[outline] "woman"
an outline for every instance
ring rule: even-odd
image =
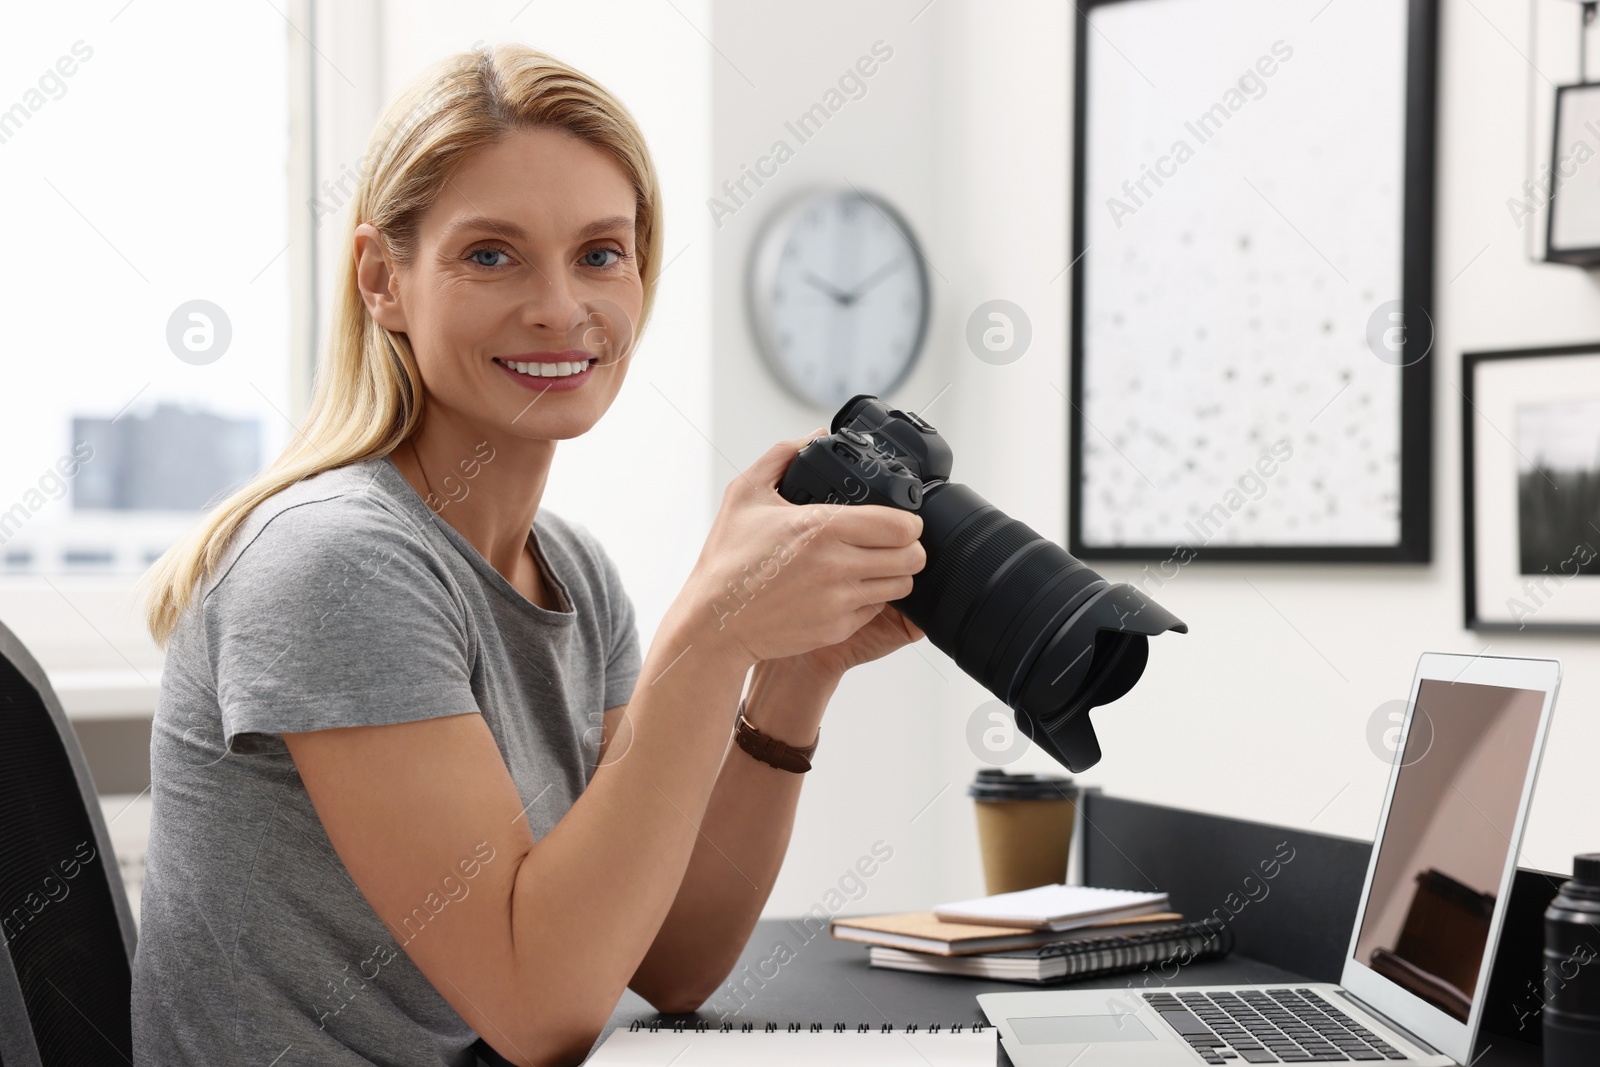
[[[468,1064],[478,1037],[515,1064],[581,1061],[627,986],[664,1011],[694,1010],[728,974],[764,903],[785,853],[805,761],[781,748],[807,749],[840,674],[922,635],[885,603],[906,594],[924,559],[917,516],[885,507],[790,506],[774,489],[804,437],[777,444],[728,486],[701,555],[641,661],[631,606],[614,567],[591,534],[539,507],[557,442],[589,431],[618,394],[661,267],[660,196],[648,153],[631,115],[593,80],[539,52],[507,46],[449,57],[400,95],[379,123],[362,171],[332,334],[308,422],[270,470],[215,510],[154,572],[149,625],[168,648],[152,746],[154,813],[134,978],[135,1052],[139,1064]],[[761,759],[730,743],[749,674],[743,717],[778,747]]]

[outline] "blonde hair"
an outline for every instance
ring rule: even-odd
[[[163,646],[203,580],[215,569],[236,530],[259,504],[300,480],[340,466],[389,454],[414,432],[422,415],[423,385],[407,337],[379,326],[369,315],[357,284],[353,229],[363,221],[378,228],[393,259],[404,265],[413,259],[418,224],[455,168],[469,155],[520,128],[560,129],[612,155],[636,190],[635,257],[643,284],[643,303],[634,343],[650,314],[660,268],[662,242],[659,185],[644,139],[629,111],[601,85],[558,59],[518,44],[452,54],[423,73],[390,103],[371,136],[351,207],[326,354],[319,369],[307,418],[273,464],[207,514],[187,535],[160,558],[145,577],[147,628]]]

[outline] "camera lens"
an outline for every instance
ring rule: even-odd
[[[1140,678],[1148,657],[1148,638],[1168,630],[1188,632],[1185,624],[1130,585],[1110,583],[1046,537],[996,508],[972,489],[949,480],[954,453],[935,428],[914,413],[891,408],[872,394],[859,394],[842,406],[832,421],[832,448],[815,441],[801,450],[785,475],[779,492],[792,503],[830,502],[881,503],[919,512],[926,565],[914,578],[912,592],[894,605],[967,673],[1010,707],[1023,733],[1075,773],[1098,763],[1101,751],[1087,711],[1123,696]]]
[[[1099,760],[1099,748],[1087,715],[1088,708],[1121,697],[1138,679],[1146,662],[1148,635],[1171,629],[1186,632],[1185,625],[1127,585],[1112,585],[1058,545],[1003,512],[965,485],[941,480],[925,485],[920,508],[926,564],[915,580],[913,592],[895,605],[925,631],[930,641],[953,658],[963,670],[1012,707],[1029,738],[1076,772]]]

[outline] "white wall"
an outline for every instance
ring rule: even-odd
[[[1482,5],[1442,0],[1437,266],[1435,563],[1422,567],[1190,564],[1156,596],[1191,625],[1190,635],[1157,638],[1146,678],[1124,701],[1095,714],[1107,757],[1082,779],[1124,796],[1371,839],[1388,769],[1367,745],[1367,723],[1380,704],[1405,697],[1421,650],[1560,657],[1566,675],[1521,863],[1566,872],[1574,852],[1600,848],[1593,756],[1600,748],[1600,646],[1588,639],[1474,634],[1462,628],[1458,359],[1463,350],[1590,339],[1600,333],[1596,280],[1577,269],[1530,264],[1504,201],[1520,191],[1528,84],[1549,91],[1517,54],[1529,20],[1524,3]],[[934,315],[922,368],[891,399],[916,409],[945,388],[928,415],[956,444],[956,476],[1047,536],[1065,541],[1067,366],[1072,8],[1045,0],[818,2],[788,13],[717,0],[714,95],[715,185],[763,152],[785,120],[818,98],[846,63],[881,37],[896,48],[862,100],[850,102],[715,238],[715,425],[719,450],[739,460],[828,416],[787,402],[760,364],[744,320],[740,283],[758,220],[807,181],[869,183],[903,207],[933,266]],[[789,861],[769,911],[788,914],[809,907],[853,855],[881,836],[898,850],[859,909],[913,908],[980,889],[971,808],[961,789],[979,763],[965,747],[965,720],[987,695],[929,648],[856,671],[831,708]],[[1011,366],[987,366],[967,352],[961,334],[971,308],[992,297],[1013,300],[1029,313],[1035,335],[1027,356]],[[1137,566],[1098,567],[1112,581],[1137,578]],[[1057,770],[1033,751],[1012,769]],[[943,787],[946,791],[912,824],[909,818]]]
[[[1528,263],[1505,200],[1521,192],[1529,81],[1524,3],[1482,5],[1446,0],[1441,4],[1435,318],[1435,562],[1423,567],[1191,566],[1159,594],[1164,603],[1192,624],[1190,636],[1160,641],[1151,675],[1104,721],[1107,749],[1138,755],[1108,762],[1094,774],[1109,790],[1370,839],[1388,769],[1367,747],[1366,724],[1380,703],[1405,697],[1417,653],[1425,650],[1560,658],[1564,665],[1563,684],[1521,859],[1524,864],[1569,872],[1572,853],[1596,849],[1600,835],[1593,818],[1600,796],[1591,761],[1600,748],[1600,721],[1592,712],[1600,692],[1600,646],[1592,639],[1471,633],[1463,628],[1459,359],[1463,351],[1586,340],[1600,334],[1600,307],[1594,277],[1577,269]],[[1534,79],[1535,92],[1551,92],[1541,77]],[[1107,568],[1131,579],[1134,568]]]
[[[772,443],[826,423],[834,412],[802,404],[783,391],[759,361],[744,312],[745,269],[750,247],[764,219],[787,200],[817,186],[843,186],[844,181],[886,195],[899,207],[926,247],[935,309],[928,354],[895,396],[918,408],[932,401],[949,380],[941,340],[956,335],[948,281],[962,251],[939,220],[949,134],[936,103],[947,52],[940,21],[930,12],[912,22],[918,4],[824,2],[801,5],[752,5],[729,0],[714,4],[714,180],[696,193],[701,212],[712,195],[731,203],[720,187],[784,139],[796,155],[715,230],[713,249],[713,414],[718,451],[741,468]],[[788,860],[767,907],[770,914],[797,914],[817,903],[850,864],[881,840],[895,851],[852,910],[882,910],[929,905],[943,886],[966,883],[951,872],[957,867],[976,872],[976,852],[966,846],[970,816],[961,791],[965,751],[947,692],[967,682],[943,655],[925,646],[903,651],[846,677],[822,728],[818,756],[801,803]],[[848,102],[803,145],[783,125],[811,107],[879,40],[892,49],[859,98]],[[723,461],[717,479],[725,483],[735,468]],[[950,395],[928,411],[936,423]]]

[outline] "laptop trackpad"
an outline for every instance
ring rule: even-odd
[[[1122,1014],[1012,1018],[1008,1020],[1019,1041],[1024,1044],[1068,1044],[1155,1040],[1154,1036],[1132,1012]]]

